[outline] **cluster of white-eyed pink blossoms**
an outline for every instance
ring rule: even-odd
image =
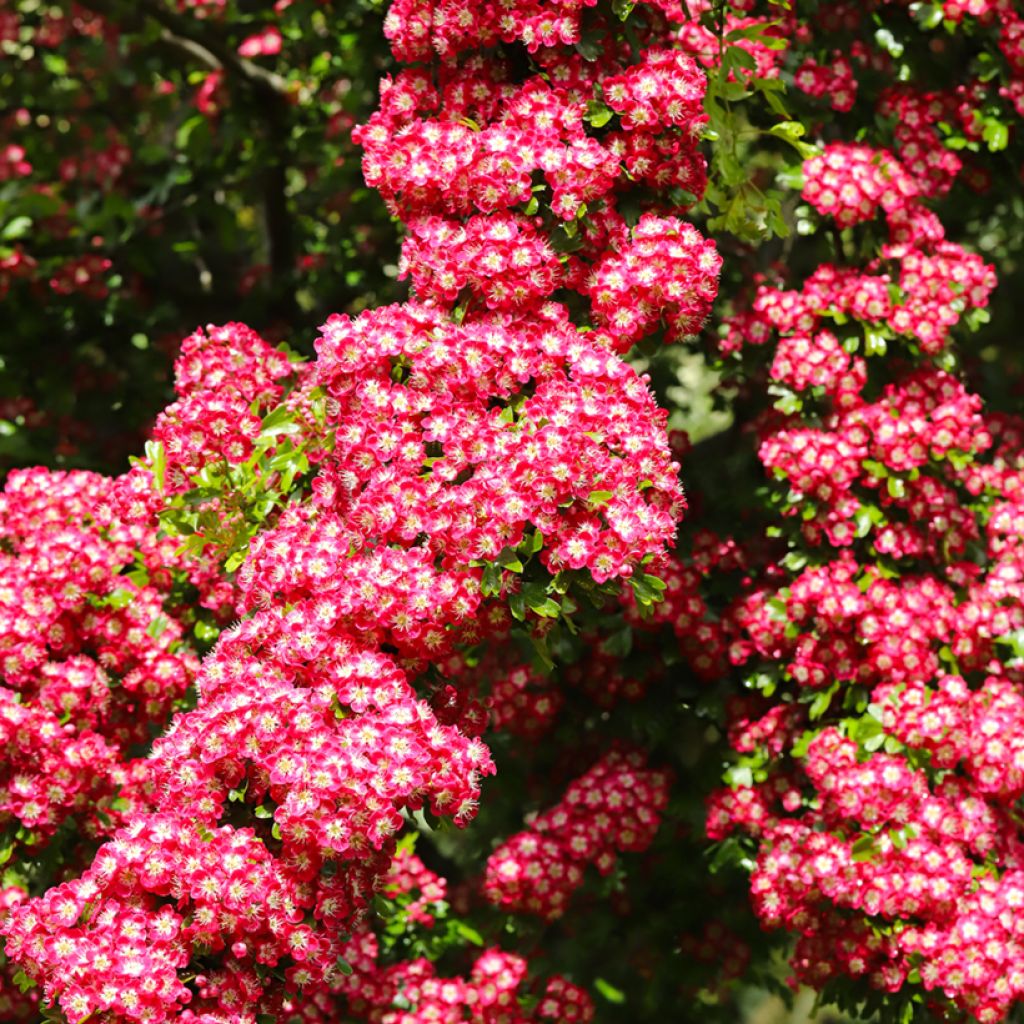
[[[397,0],[386,25],[397,58],[432,61],[385,83],[380,110],[360,132],[367,178],[408,225],[402,267],[415,286],[414,301],[326,322],[312,364],[295,364],[240,324],[199,332],[186,342],[177,370],[179,400],[158,419],[148,456],[115,485],[115,505],[126,520],[188,530],[190,551],[222,557],[242,535],[248,552],[227,565],[240,622],[222,634],[197,671],[195,707],[176,716],[146,762],[158,809],[130,814],[83,874],[13,908],[2,926],[8,955],[70,1021],[247,1024],[259,1018],[334,1020],[341,1011],[391,1021],[378,1000],[352,998],[352,941],[367,946],[366,907],[386,877],[404,820],[419,810],[467,824],[494,765],[477,727],[436,711],[445,658],[472,645],[539,630],[574,611],[566,593],[627,581],[670,546],[685,505],[665,422],[647,381],[621,358],[636,341],[662,330],[668,340],[698,329],[715,295],[720,260],[713,245],[676,215],[668,190],[701,194],[706,174],[696,146],[703,123],[704,72],[675,46],[671,5],[645,4],[636,59],[611,21],[599,52],[585,58],[574,47],[586,5],[561,1],[553,23],[533,2],[457,13],[446,4]],[[592,1013],[586,993],[555,977],[535,1010],[522,1009],[515,995],[526,963],[495,949],[473,968],[471,1020],[587,1020]],[[403,973],[404,1022],[466,1018],[441,1016],[431,968]],[[530,53],[536,74],[479,51],[496,38]],[[631,754],[630,771],[660,787],[662,776]],[[640,184],[644,206],[635,218],[617,208]],[[658,825],[654,808],[630,846],[642,849]],[[608,113],[598,128],[584,114],[602,94]]]

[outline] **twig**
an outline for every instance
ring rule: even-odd
[[[294,270],[294,229],[288,208],[286,191],[288,161],[290,90],[285,78],[240,55],[222,36],[215,25],[182,15],[171,9],[161,0],[139,0],[127,7],[114,0],[81,0],[83,6],[117,25],[141,28],[147,18],[161,27],[159,42],[176,49],[211,71],[223,71],[229,84],[239,86],[247,93],[261,116],[265,127],[270,159],[262,176],[263,201],[269,261],[273,278],[283,286],[274,304],[273,314],[287,318],[294,312],[294,295],[289,283]]]
[[[267,92],[279,98],[285,98],[288,94],[288,82],[275,73],[238,54],[220,38],[210,25],[197,19],[185,17],[170,9],[158,0],[140,0],[137,9],[143,12],[164,27],[166,39],[214,69],[222,68],[259,91]],[[88,0],[86,6],[93,4],[105,7],[105,0]]]

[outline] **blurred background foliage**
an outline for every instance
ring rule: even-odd
[[[332,311],[361,309],[398,298],[396,232],[378,196],[364,185],[349,128],[373,109],[389,56],[381,28],[384,4],[368,0],[327,4],[298,0],[275,12],[270,4],[241,1],[225,11],[200,7],[180,12],[157,0],[88,0],[84,3],[7,0],[0,7],[0,292],[4,311],[0,352],[0,458],[5,465],[41,463],[120,470],[169,394],[169,371],[180,339],[202,323],[241,320],[309,352],[314,330]]]

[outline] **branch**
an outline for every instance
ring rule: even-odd
[[[290,284],[294,268],[294,229],[288,209],[286,192],[289,143],[290,90],[286,79],[240,55],[222,38],[215,25],[179,14],[167,7],[163,0],[138,0],[126,10],[119,7],[118,0],[80,0],[83,6],[108,19],[113,24],[140,28],[148,18],[161,27],[160,42],[185,54],[211,71],[225,71],[228,82],[239,85],[247,91],[265,126],[270,155],[262,176],[264,214],[271,271],[281,290],[275,301],[275,313],[286,318],[294,312],[294,291]]]
[[[224,70],[264,98],[276,101],[286,101],[289,94],[288,82],[279,75],[239,55],[219,37],[213,25],[181,15],[167,7],[159,0],[140,0],[126,12],[120,9],[117,0],[80,0],[82,6],[107,19],[113,24],[133,28],[140,27],[145,16],[162,26],[161,41],[185,53],[211,70]]]
[[[213,71],[222,70],[223,64],[209,50],[192,40],[176,35],[165,28],[161,34],[161,41],[183,52]]]
[[[246,58],[240,56],[230,46],[226,46],[206,22],[183,16],[168,8],[159,0],[140,0],[137,7],[164,28],[164,38],[213,69],[224,69],[257,90],[284,100],[288,95],[288,83],[284,78]]]

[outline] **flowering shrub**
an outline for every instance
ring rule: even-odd
[[[84,871],[13,908],[4,926],[7,954],[67,1019],[240,1020],[256,1014],[325,1013],[339,1000],[373,1020],[396,989],[423,1014],[438,997],[429,960],[355,981],[347,953],[353,930],[375,943],[364,922],[374,889],[387,887],[398,832],[413,813],[467,824],[494,765],[472,716],[465,732],[451,702],[424,699],[444,684],[443,659],[486,641],[520,638],[553,666],[548,647],[587,601],[597,608],[616,600],[623,581],[648,606],[665,586],[643,568],[663,557],[685,504],[665,430],[665,417],[641,376],[617,355],[664,318],[675,332],[697,330],[713,295],[719,259],[694,229],[671,216],[642,215],[634,227],[615,210],[619,158],[585,131],[576,85],[550,88],[537,75],[505,88],[509,120],[474,129],[480,145],[461,147],[467,191],[448,179],[441,121],[477,109],[491,78],[471,60],[432,98],[420,72],[403,73],[384,93],[381,110],[361,133],[368,175],[429,248],[431,229],[465,240],[468,250],[450,269],[412,248],[403,262],[417,284],[415,300],[325,322],[311,364],[297,364],[239,323],[195,333],[183,343],[176,369],[177,401],[158,416],[144,459],[109,487],[113,516],[182,541],[185,576],[199,577],[211,561],[234,579],[228,598],[243,620],[221,634],[196,673],[196,699],[153,744],[143,771],[157,801],[128,809]],[[443,982],[440,1006],[479,1002],[485,1020],[514,1009],[526,961],[496,950],[479,958],[467,982]],[[650,109],[642,123],[696,146],[702,76],[690,57],[670,57],[692,80],[681,100]],[[590,997],[558,976],[549,982],[531,1019],[591,1019]],[[630,835],[603,838],[612,848],[642,850],[650,844],[666,795],[663,775],[650,773],[652,792]],[[550,298],[558,286],[593,289],[594,317],[609,330],[581,331],[570,307]],[[587,203],[598,204],[604,241],[555,257],[550,236],[579,237]],[[623,64],[610,54],[591,68],[556,49],[545,56],[548,69],[570,68],[593,88]],[[616,281],[648,281],[642,321],[628,325],[615,311]],[[550,270],[511,284],[501,271],[538,260]],[[494,208],[526,200],[536,208],[521,223]],[[631,779],[620,769],[604,799],[614,809]],[[516,184],[543,170],[550,194]],[[499,158],[512,145],[528,165],[520,170]],[[669,26],[657,12],[646,29],[652,41]],[[434,918],[405,907],[405,920],[432,926]],[[669,66],[648,51],[644,75]],[[417,132],[436,145],[416,152],[408,145]],[[667,263],[676,278],[663,286],[652,279]],[[389,151],[387,184],[377,169],[381,151]],[[608,266],[609,246],[622,249],[621,266]],[[578,856],[579,837],[563,839]]]
[[[0,1014],[65,1024],[638,1021],[740,1018],[742,990],[813,988],[844,1015],[903,1021],[1008,1019],[1024,996],[1020,799],[1024,791],[1024,466],[1019,353],[1007,346],[1019,252],[1024,21],[1010,0],[863,5],[570,0],[493,5],[392,0],[378,22],[387,57],[368,42],[376,5],[281,0],[261,13],[242,3],[0,5],[0,39],[27,82],[68,81],[59,146],[26,131],[0,147],[5,222],[0,284],[42,324],[58,311],[73,349],[89,331],[78,307],[146,341],[175,327],[173,388],[118,475],[36,468],[9,472],[0,501],[0,864]],[[94,446],[40,404],[39,354],[19,345],[0,424],[17,463],[59,434],[55,465]],[[183,258],[211,296],[187,307],[207,328],[144,306]],[[119,53],[140,145],[96,109],[117,93],[101,69]],[[172,255],[137,264],[145,248],[110,227],[126,211]],[[696,412],[693,367],[727,425],[713,436]],[[208,189],[205,176],[239,158],[237,189]],[[4,123],[47,128],[27,100]],[[377,237],[386,212],[399,224],[399,248]]]

